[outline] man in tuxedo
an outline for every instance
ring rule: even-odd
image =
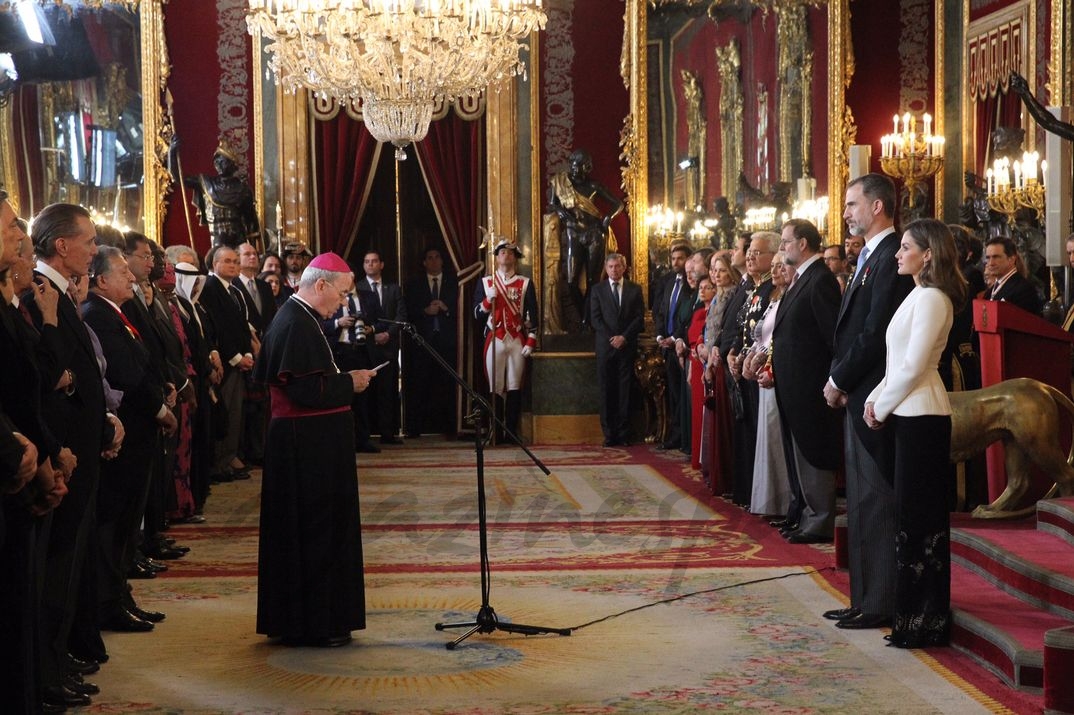
[[[852,181],[847,187],[844,218],[851,234],[866,240],[852,279],[843,296],[836,325],[832,367],[822,393],[831,409],[846,408],[844,428],[851,607],[825,612],[825,617],[836,621],[840,628],[876,628],[890,623],[894,608],[895,560],[894,447],[894,430],[869,430],[863,419],[865,398],[884,376],[886,351],[885,334],[893,313],[914,286],[911,276],[898,276],[895,256],[901,240],[894,227],[896,192],[891,179],[872,172]]]
[[[1042,305],[1041,300],[1031,282],[1022,275],[1019,269],[1017,248],[1012,239],[1003,237],[994,237],[987,241],[984,252],[985,276],[991,281],[991,288],[987,295],[990,300],[1007,302],[1035,315],[1040,315]]]
[[[227,418],[226,435],[214,442],[212,475],[215,480],[224,482],[249,478],[247,467],[240,459],[245,375],[253,368],[254,360],[251,333],[245,302],[239,288],[233,284],[239,274],[239,258],[235,250],[225,246],[218,246],[211,250],[205,261],[212,266],[213,273],[207,277],[198,300],[211,319],[211,334],[219,352],[223,367],[223,376],[218,393],[225,406]]]
[[[260,271],[260,257],[254,246],[247,241],[238,246],[240,273],[234,282],[240,290],[246,303],[248,318],[259,341],[276,313],[275,297],[268,283],[257,277]],[[243,404],[244,408],[242,447],[242,458],[245,463],[260,464],[263,460],[265,435],[267,427],[269,406],[267,393],[264,387],[256,384],[246,376]]]
[[[598,388],[600,396],[600,417],[605,447],[629,444],[630,396],[638,336],[643,328],[644,305],[640,286],[624,278],[626,263],[624,257],[617,253],[610,253],[605,260],[606,279],[591,287],[589,301],[590,321],[596,335],[595,342]]]
[[[397,436],[400,426],[400,406],[398,386],[399,370],[400,326],[393,321],[406,322],[407,312],[400,285],[384,281],[383,272],[384,264],[378,252],[368,251],[363,258],[363,268],[365,275],[359,289],[368,291],[376,309],[378,319],[375,325],[371,350],[377,365],[388,361],[386,366],[379,371],[377,380],[373,381],[372,389],[368,390],[371,426],[379,431],[382,444],[402,444]]]
[[[666,391],[667,399],[668,430],[664,441],[660,447],[664,449],[677,449],[682,443],[679,415],[684,373],[676,354],[675,343],[680,303],[684,301],[689,292],[685,274],[686,264],[693,251],[687,243],[676,243],[670,250],[670,271],[654,293],[652,312],[657,345],[661,350],[664,360],[667,383]]]
[[[371,292],[352,290],[345,297],[333,315],[322,322],[322,330],[331,348],[334,360],[341,371],[368,370],[376,366],[373,342],[378,313]],[[354,419],[355,451],[361,453],[379,453],[380,449],[371,442],[371,431],[367,396],[368,390],[352,394],[351,409]]]
[[[119,412],[127,431],[123,449],[111,460],[104,462],[98,502],[101,564],[99,574],[99,607],[102,627],[117,631],[140,632],[153,630],[152,624],[130,599],[127,578],[136,558],[136,539],[145,511],[152,463],[160,446],[160,432],[170,435],[177,429],[177,422],[166,397],[168,393],[141,332],[121,309],[124,304],[134,299],[132,287],[134,278],[122,253],[111,246],[101,246],[92,262],[90,292],[82,309],[84,320],[98,337],[107,363],[107,377],[111,386],[124,392]]]
[[[43,632],[41,661],[46,700],[71,703],[70,693],[63,693],[63,675],[72,630],[85,630],[87,642],[78,643],[79,656],[107,657],[96,627],[97,607],[97,497],[102,451],[110,448],[117,435],[122,434],[120,419],[106,412],[103,376],[90,335],[81,319],[73,296],[75,280],[84,280],[97,249],[95,228],[86,209],[72,204],[53,204],[44,208],[34,220],[32,235],[37,262],[34,280],[49,283],[60,295],[57,313],[60,338],[55,344],[66,350],[56,356],[56,362],[70,372],[73,380],[68,390],[52,390],[43,396],[42,407],[47,426],[58,442],[72,449],[78,464],[68,483],[68,494],[54,512],[46,559],[41,611]],[[37,331],[44,330],[43,315],[32,290],[21,298]]]
[[[455,311],[459,292],[457,277],[444,273],[441,252],[435,248],[426,248],[423,260],[424,273],[407,284],[403,290],[407,315],[426,345],[442,357],[451,367],[456,368],[457,330]],[[430,431],[445,434],[453,433],[455,426],[455,382],[424,349],[408,340],[404,350],[405,434],[409,437],[418,437],[423,432]]]
[[[813,224],[803,219],[792,219],[782,226],[781,244],[785,265],[794,268],[795,274],[779,303],[774,325],[771,360],[789,475],[792,480],[792,501],[787,517],[788,525],[798,525],[786,538],[792,543],[814,543],[830,541],[833,537],[836,500],[835,471],[842,465],[841,412],[829,409],[823,397],[823,389],[831,366],[834,334],[841,296],[835,276],[821,258],[821,235]]]

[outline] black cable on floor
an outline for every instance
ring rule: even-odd
[[[787,573],[782,575],[728,584],[714,588],[696,591],[645,604],[616,613],[570,628],[569,630],[574,631],[631,613],[660,605],[671,603],[692,597],[745,586],[752,585],[799,576],[812,575],[835,570],[833,566],[802,572]]]

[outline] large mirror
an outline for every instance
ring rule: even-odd
[[[168,131],[162,103],[168,66],[162,27],[162,0],[114,2],[68,0],[49,4],[25,2],[8,5],[0,11],[0,181],[17,202],[21,216],[32,216],[49,203],[60,201],[81,204],[90,210],[96,221],[137,230],[157,240],[163,213],[162,197],[167,189],[167,175],[162,166]]]
[[[843,92],[854,62],[846,42],[847,0],[628,0],[626,76],[630,87],[633,121],[628,124],[623,148],[629,163],[626,176],[631,206],[634,264],[656,268],[664,263],[670,242],[684,238],[698,245],[727,245],[735,231],[778,224],[786,213],[805,208],[820,225],[838,227],[846,176],[849,118],[845,114]],[[746,212],[763,207],[776,209],[769,217]]]

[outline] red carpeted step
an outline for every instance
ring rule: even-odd
[[[1039,530],[1052,534],[1064,540],[1074,547],[1074,496],[1055,499],[1043,500],[1037,503],[1037,524]]]
[[[954,621],[952,644],[972,657],[1013,687],[1039,693],[1045,682],[1043,650],[1045,634],[1050,630],[1071,626],[1071,621],[1040,610],[1000,590],[980,576],[953,563],[951,582]]]
[[[1013,522],[994,522],[952,517],[951,554],[954,561],[972,570],[1009,594],[1054,614],[1074,620],[1074,548],[1062,539],[1037,530],[1033,521]]]

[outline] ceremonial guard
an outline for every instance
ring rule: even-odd
[[[478,285],[475,298],[475,318],[485,323],[484,359],[486,376],[493,394],[504,400],[504,422],[510,431],[517,434],[521,412],[521,390],[525,369],[525,362],[536,346],[537,326],[537,304],[535,291],[531,280],[516,273],[517,262],[522,252],[515,243],[502,240],[496,244],[493,253],[497,268],[492,275],[484,277]]]

